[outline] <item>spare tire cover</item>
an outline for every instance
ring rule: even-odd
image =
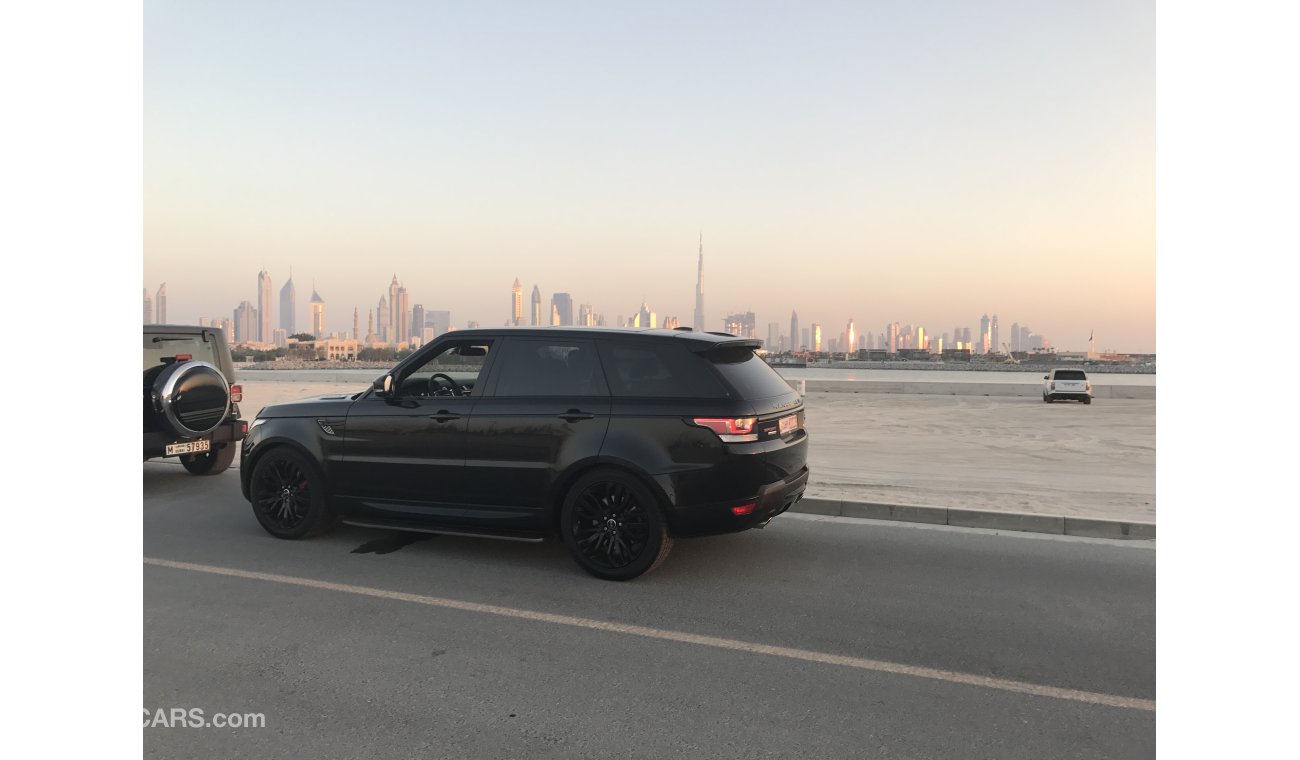
[[[230,404],[229,386],[218,368],[204,361],[183,361],[169,365],[159,374],[153,386],[155,406],[162,414],[168,427],[181,436],[197,436],[209,433],[216,429],[226,417]]]

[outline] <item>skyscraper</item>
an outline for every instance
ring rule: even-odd
[[[392,341],[391,330],[391,326],[389,320],[391,314],[386,296],[381,295],[377,309],[379,325],[379,338],[381,342],[386,344]]]
[[[991,352],[996,353],[1000,353],[1002,349],[999,339],[998,315],[994,314],[991,320],[990,330],[991,336]]]
[[[160,286],[157,292],[155,300],[156,316],[156,322],[159,324],[167,324],[166,299],[166,284],[164,281]]]
[[[857,342],[857,338],[854,320],[850,317],[845,333],[846,339],[843,349],[846,353],[854,351]]]
[[[426,320],[425,325],[433,332],[431,337],[435,338],[450,331],[451,329],[451,322],[450,311],[446,310],[431,310],[426,313]]]
[[[770,352],[777,352],[779,349],[779,333],[780,325],[776,322],[771,322],[768,324],[767,335],[764,348]]]
[[[387,323],[389,331],[387,338],[388,342],[397,341],[399,337],[399,315],[398,292],[401,287],[394,273],[388,289],[388,314]]]
[[[642,305],[634,317],[632,317],[630,326],[641,328],[653,328],[657,327],[657,314],[649,308],[647,303],[643,301]]]
[[[706,323],[704,313],[703,276],[702,233],[700,234],[698,262],[697,281],[695,299],[694,322],[693,327],[695,331],[702,331],[706,330]]]
[[[560,321],[560,325],[572,326],[574,313],[573,308],[573,301],[569,293],[554,293],[552,301],[558,312]]]
[[[979,327],[979,337],[976,348],[976,353],[985,354],[989,353],[990,335],[990,319],[987,313],[981,316]]]
[[[800,348],[799,340],[800,336],[799,321],[797,311],[792,310],[789,338],[791,344],[789,348],[793,351]]]
[[[578,324],[581,326],[595,326],[594,315],[592,305],[588,304],[580,304],[579,309]],[[534,292],[536,298],[536,289]]]
[[[296,334],[296,293],[291,275],[280,291],[280,308],[281,314],[280,327],[286,330],[289,335]]]
[[[899,331],[900,327],[898,322],[893,322],[887,326],[888,341],[887,346],[888,353],[893,354],[897,354],[899,347]]]
[[[410,339],[423,338],[423,330],[426,323],[426,313],[422,304],[416,304],[411,310],[411,315],[408,327],[408,335]]]
[[[272,282],[270,274],[263,270],[258,273],[257,298],[258,319],[257,338],[258,342],[271,342],[273,326],[272,316]]]
[[[821,325],[817,323],[813,323],[811,327],[810,344],[811,350],[818,353],[822,352],[822,330]]]
[[[240,303],[233,313],[233,330],[235,343],[256,341],[257,319],[256,309],[250,302],[246,300]]]
[[[559,326],[561,323],[561,317],[556,304],[554,300],[552,300],[551,305],[550,325],[555,326]]]
[[[535,326],[539,326],[543,324],[542,319],[542,302],[540,290],[538,286],[534,285],[531,296],[531,325]]]
[[[801,350],[812,350],[811,333],[810,328],[802,328],[799,338],[799,343]]]
[[[310,301],[310,310],[312,334],[317,338],[321,338],[325,336],[325,302],[314,289]]]
[[[746,312],[729,315],[724,319],[724,331],[736,336],[750,338],[757,338],[756,323],[756,318],[753,312]]]
[[[1018,323],[1014,322],[1011,327],[1010,343],[1010,347],[1013,352],[1017,351],[1021,351],[1021,344],[1020,327]]]
[[[921,326],[917,326],[915,333],[915,348],[922,350],[926,349],[927,345],[924,328]]]
[[[359,312],[358,307],[354,307],[353,332],[352,338],[359,341],[361,337],[359,333]]]
[[[411,335],[410,331],[411,321],[408,298],[408,293],[403,284],[398,286],[397,295],[398,302],[396,311],[397,339],[399,343],[409,343]]]
[[[150,324],[154,322],[153,305],[152,300],[146,288],[143,288],[143,324]]]
[[[522,325],[523,306],[522,285],[517,277],[513,283],[511,295],[512,299],[511,304],[511,314],[509,324],[516,326]]]

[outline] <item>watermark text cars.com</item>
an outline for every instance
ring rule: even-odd
[[[202,708],[174,708],[143,709],[145,728],[264,728],[266,724],[265,715],[261,713],[214,713],[209,717]]]

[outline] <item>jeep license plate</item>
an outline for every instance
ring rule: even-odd
[[[798,425],[798,419],[797,415],[790,415],[779,419],[779,434],[783,436],[795,430]]]
[[[166,455],[170,456],[173,455],[206,452],[210,450],[210,441],[203,439],[193,441],[168,444],[165,448]]]

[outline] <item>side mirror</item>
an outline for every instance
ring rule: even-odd
[[[373,381],[372,388],[378,396],[387,396],[391,395],[392,387],[392,377],[389,373]]]
[[[1046,380],[1049,379],[1049,375],[1044,375],[1043,378],[1044,379]]]

